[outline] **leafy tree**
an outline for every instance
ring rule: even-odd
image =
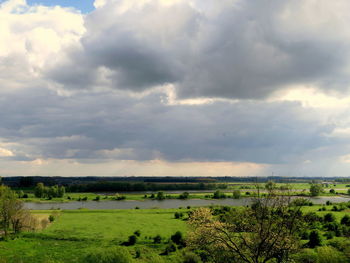
[[[39,198],[43,198],[45,194],[45,187],[43,183],[38,183],[34,190],[34,193],[35,197]]]
[[[160,200],[164,200],[165,198],[164,192],[158,192],[157,195],[156,199]]]
[[[214,193],[213,198],[216,199],[221,199],[226,198],[226,195],[222,192],[220,190],[216,190]]]
[[[314,230],[310,232],[308,246],[311,248],[315,248],[316,246],[320,246],[322,242],[319,232],[316,230]]]
[[[22,201],[18,200],[16,193],[6,186],[0,186],[0,232],[4,232],[3,233],[6,239],[12,230],[16,234],[26,228],[29,229],[33,228],[33,225],[36,223],[34,219],[30,214],[28,210],[24,209]]]
[[[183,193],[179,195],[179,199],[188,199],[189,197],[189,193],[187,192],[183,192]]]
[[[234,190],[233,193],[233,198],[236,199],[240,199],[241,195],[241,194],[240,190]]]
[[[350,216],[348,215],[344,215],[342,219],[341,220],[341,224],[343,225],[350,226]]]
[[[321,184],[319,184],[313,183],[312,185],[311,183],[310,190],[310,195],[313,196],[317,196],[321,194],[323,190],[323,188]]]
[[[187,242],[191,249],[205,250],[214,262],[236,262],[259,263],[267,262],[272,259],[278,262],[285,262],[290,258],[290,254],[297,251],[300,247],[300,234],[303,229],[304,224],[301,211],[299,206],[293,206],[288,192],[278,196],[275,189],[269,189],[265,197],[258,196],[254,201],[253,206],[235,210],[231,210],[220,216],[215,216],[209,208],[200,208],[192,212],[189,222],[192,230],[189,234]]]
[[[334,222],[335,221],[335,217],[333,213],[328,213],[324,215],[324,221],[327,222]]]
[[[66,190],[65,192],[65,187],[63,186],[59,186],[58,189],[58,196],[56,197],[64,197]]]
[[[268,181],[265,185],[265,189],[269,190],[267,191],[271,191],[275,189],[276,189],[276,184],[272,181]]]

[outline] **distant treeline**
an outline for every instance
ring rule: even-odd
[[[215,183],[265,183],[269,181],[273,181],[277,183],[311,183],[315,181],[320,182],[350,183],[350,177],[345,178],[335,177],[286,177],[278,176],[256,177],[232,177],[228,176],[222,177],[186,176],[180,177],[169,176],[145,177],[130,176],[118,177],[107,177],[103,176],[83,177],[60,177],[38,176],[20,176],[16,177],[2,177],[2,183],[11,187],[21,187],[25,188],[34,187],[40,182],[44,183],[46,186],[63,185],[65,186],[103,183],[107,182],[120,183],[128,183],[132,184],[143,183],[161,183],[168,184],[191,183],[202,183],[206,184]]]
[[[97,182],[99,183],[77,184],[68,186],[67,191],[72,192],[120,192],[143,191],[151,191],[174,190],[208,190],[219,189],[217,188],[223,189],[227,188],[227,184],[202,183],[184,183],[180,184],[152,183],[139,183],[117,182]]]

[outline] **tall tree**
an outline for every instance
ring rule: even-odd
[[[273,259],[277,262],[283,262],[288,259],[290,254],[298,250],[300,245],[298,233],[302,230],[303,223],[300,207],[294,206],[289,195],[277,195],[274,187],[268,189],[268,194],[264,197],[258,196],[250,207],[231,210],[223,215],[215,216],[209,208],[201,208],[194,211],[190,218],[189,223],[192,228],[188,238],[188,245],[194,249],[200,249],[208,252],[208,256],[215,262],[233,262],[264,263]]]
[[[25,228],[30,228],[36,222],[30,214],[28,210],[24,209],[23,202],[17,199],[16,193],[6,186],[0,186],[0,229],[3,233],[6,239],[12,230],[15,234],[19,232]]]

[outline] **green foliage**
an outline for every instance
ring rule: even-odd
[[[315,250],[313,249],[303,249],[298,253],[293,256],[293,260],[294,259],[296,263],[318,263],[318,256]]]
[[[335,217],[333,213],[328,213],[324,215],[324,221],[327,222],[334,222],[335,221]]]
[[[121,247],[116,247],[118,248],[97,249],[94,250],[87,254],[85,258],[84,259],[83,263],[130,263],[132,262],[132,258],[128,251],[125,249]]]
[[[179,231],[176,232],[176,233],[171,236],[171,239],[175,244],[180,245],[180,244],[184,244],[183,236],[181,232]]]
[[[188,199],[189,197],[189,193],[187,192],[183,192],[183,193],[179,195],[179,199]]]
[[[164,200],[165,198],[164,192],[158,192],[156,198],[158,200]]]
[[[344,215],[342,219],[341,220],[341,224],[343,225],[350,226],[350,216],[348,215]]]
[[[181,212],[175,212],[174,215],[175,219],[179,219],[183,217],[183,213]]]
[[[314,230],[310,232],[309,238],[308,247],[313,248],[317,247],[315,246],[320,246],[322,242],[321,236],[320,235],[318,231],[316,230]]]
[[[234,190],[233,193],[233,198],[236,199],[240,199],[241,198],[241,194],[240,190]]]
[[[49,218],[48,218],[50,222],[53,222],[55,219],[56,218],[52,215],[50,215]]]
[[[343,254],[334,248],[330,246],[325,246],[321,247],[317,247],[316,251],[318,255],[318,263],[343,263],[347,261],[347,260]]]
[[[317,184],[313,183],[315,184],[311,184],[310,189],[310,195],[313,196],[317,196],[321,194],[323,190],[323,188],[321,184]]]
[[[137,236],[136,235],[132,235],[130,236],[129,236],[128,240],[127,245],[132,246],[136,244],[137,240]]]
[[[34,193],[35,197],[40,198],[48,198],[50,199],[56,197],[63,197],[65,194],[65,188],[64,186],[60,186],[54,185],[56,186],[47,187],[42,183],[38,183],[36,187],[34,189]]]
[[[192,252],[185,252],[183,255],[183,263],[200,263],[202,262],[201,257],[196,254]]]
[[[162,240],[162,237],[160,235],[156,235],[153,239],[153,243],[158,244],[160,244]]]
[[[213,198],[216,199],[221,199],[226,198],[226,197],[225,193],[221,192],[220,190],[216,190],[213,195]]]

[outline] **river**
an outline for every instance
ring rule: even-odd
[[[128,200],[120,201],[75,201],[64,203],[44,203],[26,202],[25,207],[32,210],[46,210],[57,209],[68,210],[85,208],[86,209],[133,209],[137,207],[141,209],[163,208],[164,209],[184,207],[190,206],[194,207],[216,205],[241,206],[245,206],[250,204],[252,200],[251,198],[242,198],[240,199],[226,199],[214,200],[192,199],[185,200],[173,199],[169,199],[160,201],[156,200],[132,201]],[[350,198],[346,197],[314,197],[308,199],[315,204],[324,204],[328,201],[335,203],[346,202],[350,201]]]

